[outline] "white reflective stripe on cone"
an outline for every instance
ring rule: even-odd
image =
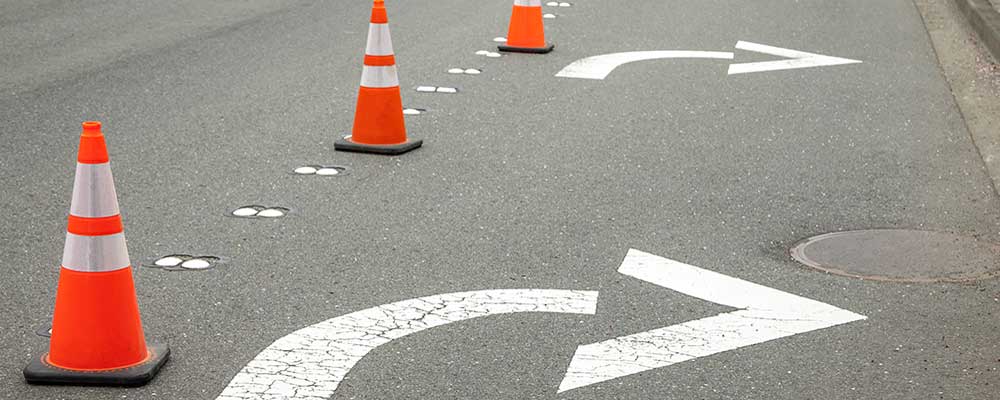
[[[364,66],[363,69],[361,82],[361,86],[372,88],[382,88],[395,87],[399,86],[397,74],[396,66]]]
[[[393,51],[390,32],[388,24],[381,24],[371,23],[369,29],[366,48],[366,55],[380,56],[393,55]]]
[[[76,177],[73,182],[73,199],[69,206],[69,213],[78,217],[97,218],[118,215],[118,198],[115,193],[115,182],[111,175],[111,165],[107,163],[99,164],[92,164],[76,163]]]
[[[514,5],[516,6],[541,7],[541,0],[514,0]]]
[[[130,263],[125,240],[123,233],[99,236],[86,236],[67,233],[62,262],[62,266],[68,269],[83,272],[102,272],[113,271],[128,267]]]

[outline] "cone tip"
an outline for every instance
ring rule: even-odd
[[[103,133],[101,131],[101,123],[96,121],[88,121],[82,123],[83,129],[80,139],[80,143],[77,160],[81,163],[92,164],[104,163],[109,161]]]
[[[82,123],[83,131],[83,136],[102,136],[101,127],[101,123],[97,121],[87,121]]]

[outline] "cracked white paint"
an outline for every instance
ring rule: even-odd
[[[704,300],[739,309],[727,313],[578,347],[558,391],[561,392],[701,357],[797,334],[860,320],[867,317],[834,306],[636,250],[630,249],[618,272]]]
[[[340,383],[356,363],[377,347],[404,336],[446,324],[491,315],[524,312],[541,312],[587,314],[595,314],[598,293],[594,291],[582,291],[535,289],[509,289],[465,292],[430,296],[402,301],[371,308],[333,318],[299,330],[276,341],[261,352],[238,373],[216,400],[256,399],[325,400],[332,396]]]

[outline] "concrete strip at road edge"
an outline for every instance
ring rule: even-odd
[[[955,0],[955,2],[962,11],[970,24],[996,60],[1000,60],[1000,12],[991,4],[989,0]]]

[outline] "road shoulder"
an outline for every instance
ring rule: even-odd
[[[984,162],[993,184],[995,192],[1000,185],[1000,128],[1000,86],[1000,68],[964,17],[956,2],[941,2],[930,0],[914,0],[922,16],[942,70],[975,144]]]

